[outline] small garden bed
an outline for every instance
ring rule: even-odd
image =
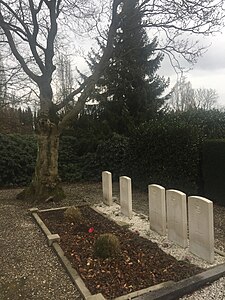
[[[38,213],[42,219],[52,233],[56,233],[60,235],[60,245],[62,249],[74,268],[76,269],[92,294],[102,293],[108,299],[112,299],[119,296],[170,280],[179,281],[203,271],[204,270],[186,261],[178,261],[173,257],[167,254],[160,249],[157,244],[149,240],[139,236],[138,232],[132,232],[128,229],[119,225],[98,213],[88,206],[85,206],[80,208],[84,221],[78,225],[70,222],[66,222],[62,210],[45,212]],[[102,233],[112,233],[118,237],[121,248],[121,253],[118,257],[103,259],[94,257],[93,248],[96,240]]]

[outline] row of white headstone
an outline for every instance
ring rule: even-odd
[[[183,192],[176,190],[165,190],[165,188],[156,184],[152,184],[148,186],[149,210],[150,229],[155,231],[161,235],[165,235],[168,234],[168,238],[183,248],[189,247],[189,251],[212,264],[214,260],[214,236],[213,213],[213,202],[205,198],[197,196],[192,196],[188,197],[188,202],[186,196]],[[121,213],[131,219],[132,217],[132,194],[131,179],[126,176],[121,176],[119,179],[120,191],[120,199]],[[113,204],[112,195],[112,174],[105,170],[102,174],[103,202],[109,206]],[[188,241],[188,231],[189,233],[189,244]]]

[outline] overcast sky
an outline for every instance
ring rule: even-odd
[[[225,107],[225,28],[222,33],[215,34],[217,35],[209,38],[204,38],[204,42],[207,44],[211,43],[211,45],[203,56],[199,58],[198,62],[194,65],[192,70],[185,74],[187,78],[192,84],[192,88],[211,88],[216,90],[219,96],[218,102]],[[177,77],[176,74],[166,61],[162,65],[160,72],[162,74],[166,77],[170,77],[171,88],[175,82]]]
[[[206,53],[202,54],[204,55],[198,59],[198,61],[192,68],[189,72],[185,73],[187,80],[191,82],[193,88],[200,88],[215,89],[219,97],[218,104],[225,107],[225,28],[222,33],[219,33],[214,36],[206,37],[202,38],[202,44],[206,45],[210,45]],[[170,89],[175,84],[177,79],[177,75],[167,59],[165,57],[161,67],[158,71],[159,75],[163,75],[167,78],[170,77]],[[85,72],[88,68],[81,57],[78,56],[75,58],[78,69],[79,69]],[[90,40],[87,40],[87,48],[90,48]],[[86,44],[83,39],[82,44]]]
[[[218,101],[219,106],[225,107],[225,27],[222,32],[209,37],[201,37],[201,44],[206,46],[210,45],[206,52],[203,56],[199,58],[197,63],[194,65],[190,71],[184,74],[191,83],[193,88],[198,88],[215,89],[219,96]],[[170,77],[170,86],[167,92],[173,87],[177,80],[177,75],[171,65],[168,59],[165,57],[162,63],[161,68],[156,72],[160,75],[162,75],[166,78]],[[88,70],[84,60],[79,55],[75,57],[76,64],[77,68],[85,73]],[[88,40],[82,39],[81,43],[84,50],[85,48],[87,53],[92,45],[89,38],[86,39]]]

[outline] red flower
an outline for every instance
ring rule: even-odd
[[[92,226],[91,228],[89,228],[88,232],[91,233],[95,230],[94,229]]]

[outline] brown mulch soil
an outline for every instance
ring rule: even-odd
[[[60,244],[65,254],[70,261],[73,267],[77,270],[92,294],[101,293],[108,299],[110,299],[160,283],[171,280],[178,281],[203,271],[204,270],[186,261],[178,261],[173,257],[163,252],[156,244],[121,226],[99,214],[86,205],[80,208],[85,221],[83,224],[77,225],[66,222],[63,217],[63,211],[47,212],[39,213],[42,219],[52,233],[58,233],[60,236]],[[115,234],[119,239],[121,247],[121,255],[116,258],[101,259],[93,256],[93,246],[97,237],[101,234],[109,232]],[[89,233],[91,227],[95,228],[93,232]]]

